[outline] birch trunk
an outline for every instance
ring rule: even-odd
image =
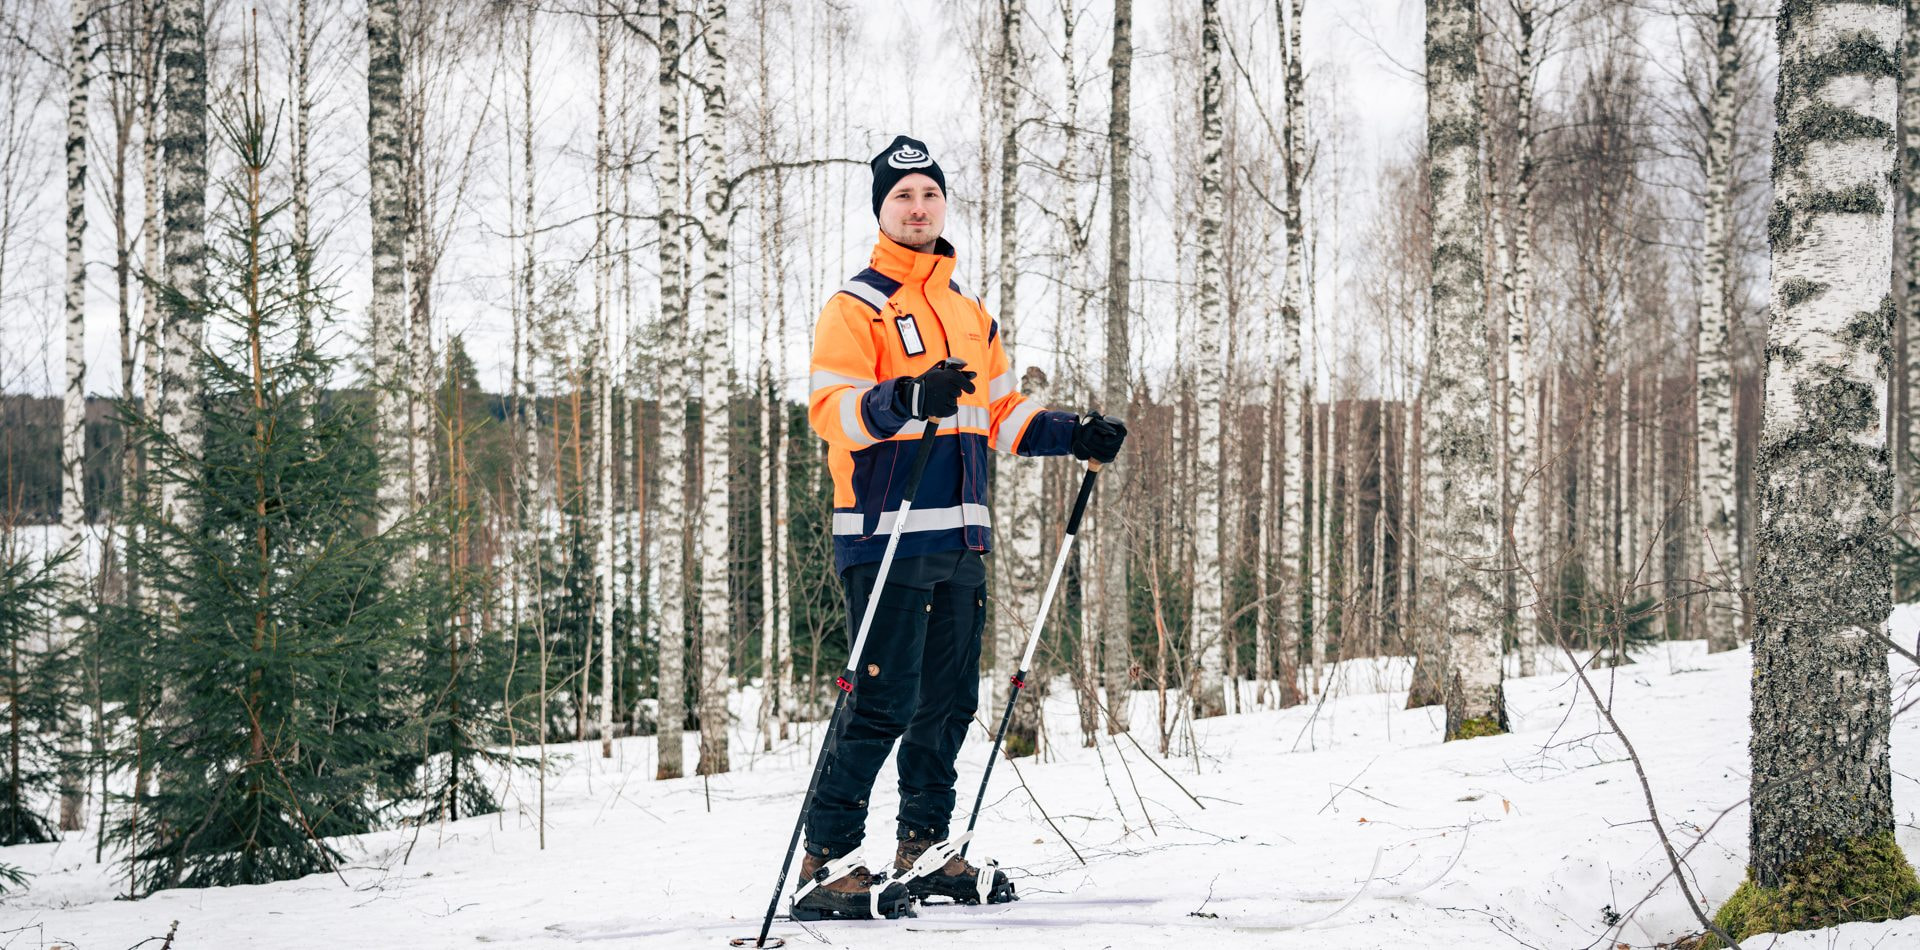
[[[66,203],[65,365],[66,373],[61,442],[62,493],[60,509],[63,543],[75,552],[65,569],[69,594],[82,603],[92,599],[86,591],[90,569],[84,535],[86,531],[85,498],[86,407],[85,398],[85,270],[84,241],[86,225],[87,119],[89,84],[89,23],[92,13],[89,0],[72,0],[68,69],[69,83],[66,159],[67,184]],[[60,830],[77,830],[84,825],[84,772],[77,768],[82,728],[77,705],[70,698],[61,703]],[[70,649],[84,630],[84,619],[77,611],[62,618],[61,642]]]
[[[1013,472],[1031,473],[1033,477],[1009,477],[1004,505],[1010,514],[1006,556],[1016,565],[1005,588],[1009,621],[1000,625],[1006,633],[996,651],[995,680],[1005,685],[1015,673],[1038,613],[1045,578],[1041,570],[1029,569],[1046,561],[1043,540],[1054,536],[1048,525],[1048,511],[1037,464],[1027,459],[1015,459]],[[1048,695],[1053,668],[1044,651],[1037,651],[1022,699],[1015,706],[1006,741],[1006,754],[1011,757],[1040,754],[1043,734],[1042,712]],[[1037,367],[1028,366],[1021,371],[1019,392],[1042,406],[1051,395],[1048,376]],[[997,710],[1004,707],[1004,692],[999,703],[986,708]]]
[[[135,246],[128,227],[132,219],[128,200],[129,160],[136,126],[145,121],[141,77],[145,76],[143,44],[121,44],[109,61],[117,76],[110,74],[108,85],[116,130],[111,195],[115,258],[114,268],[120,372],[120,395],[126,408],[143,408],[137,394],[136,353],[140,345],[132,319],[132,282]],[[122,484],[121,511],[130,511],[136,504],[141,469],[139,448],[123,440],[118,461]],[[118,570],[121,585],[119,603],[137,613],[140,602],[137,573],[127,558],[119,557],[114,567],[103,566],[103,571]],[[108,28],[140,29],[146,10],[132,6],[107,17]],[[113,545],[122,553],[131,549],[136,534],[131,518],[124,520]]]
[[[612,758],[614,615],[614,520],[612,474],[617,464],[613,449],[614,414],[612,301],[614,292],[613,256],[608,235],[611,213],[610,135],[607,111],[613,12],[607,0],[599,0],[595,27],[597,87],[596,108],[595,179],[596,195],[595,294],[598,343],[592,375],[595,381],[596,401],[593,419],[596,444],[596,493],[598,516],[595,523],[596,553],[594,566],[596,615],[600,627],[598,720],[602,758]]]
[[[1906,344],[1902,369],[1905,379],[1904,452],[1896,461],[1896,469],[1901,475],[1895,513],[1906,524],[1904,536],[1909,542],[1920,541],[1920,523],[1916,523],[1916,507],[1920,507],[1920,463],[1915,460],[1920,451],[1920,411],[1916,411],[1915,401],[1920,399],[1920,8],[1909,2],[1904,23],[1902,87],[1899,94],[1903,131],[1899,169],[1905,209],[1904,232],[1904,309],[1902,315]]]
[[[1127,329],[1131,318],[1131,136],[1132,0],[1114,0],[1113,39],[1109,62],[1111,90],[1108,138],[1109,154],[1109,234],[1104,366],[1101,411],[1123,415],[1130,406],[1130,343]],[[1128,570],[1129,543],[1126,524],[1117,508],[1109,509],[1105,518],[1090,518],[1097,564],[1095,618],[1104,640],[1102,674],[1109,735],[1128,730],[1133,659]],[[1124,453],[1100,475],[1108,498],[1124,498],[1130,465]]]
[[[379,531],[387,531],[403,517],[412,502],[411,450],[412,428],[407,395],[405,261],[407,251],[402,126],[404,69],[399,19],[399,0],[369,0],[367,9],[368,67],[368,152],[370,183],[372,290],[370,305],[370,338],[384,470],[380,483]],[[405,565],[394,564],[396,571],[405,571]]]
[[[1546,456],[1540,451],[1539,378],[1532,365],[1533,225],[1530,204],[1534,173],[1532,124],[1534,103],[1534,9],[1531,0],[1516,3],[1517,35],[1516,157],[1512,196],[1514,211],[1511,291],[1506,300],[1507,326],[1505,361],[1508,377],[1505,399],[1507,458],[1506,464],[1513,529],[1510,551],[1516,573],[1515,627],[1522,676],[1532,676],[1540,643],[1541,591],[1553,589],[1543,554],[1545,546],[1540,504],[1542,480],[1535,474]]]
[[[160,143],[164,134],[160,110],[163,94],[158,60],[162,57],[157,44],[146,44],[140,57],[141,121],[144,131],[141,144],[141,186],[143,207],[140,232],[142,269],[148,274],[164,273],[162,241]],[[164,343],[159,304],[160,296],[149,287],[141,295],[141,320],[138,338],[144,350],[142,357],[141,410],[151,417],[163,419]],[[143,476],[147,473],[145,445],[135,445],[130,465],[136,478],[126,483],[133,485],[141,503],[151,502],[153,488]],[[159,32],[164,14],[158,2],[150,2],[140,12],[140,29]],[[129,570],[128,607],[139,606],[143,592],[138,571]],[[144,790],[144,773],[136,786],[136,794]]]
[[[1222,30],[1217,0],[1202,0],[1202,59],[1200,209],[1196,298],[1197,310],[1195,342],[1197,442],[1201,456],[1195,477],[1194,564],[1190,621],[1191,650],[1196,660],[1193,703],[1195,717],[1225,714],[1234,692],[1227,683],[1222,628],[1221,475],[1223,464],[1224,363],[1220,339],[1225,321],[1222,264],[1225,248],[1222,144],[1224,132],[1221,68]]]
[[[1278,372],[1274,382],[1274,404],[1279,408],[1273,436],[1279,440],[1281,489],[1275,522],[1278,536],[1278,674],[1282,682],[1279,704],[1286,707],[1300,702],[1297,670],[1304,612],[1301,570],[1304,553],[1303,509],[1306,473],[1302,320],[1305,281],[1303,196],[1306,159],[1306,123],[1301,36],[1305,0],[1289,0],[1286,22],[1285,124],[1286,252],[1283,284]]]
[[[699,685],[701,751],[697,772],[704,775],[728,771],[728,662],[731,651],[731,605],[729,599],[729,513],[731,360],[729,356],[728,254],[729,187],[723,149],[727,116],[726,0],[704,0],[701,87],[704,97],[704,171],[707,183],[703,228],[706,238],[702,294],[704,309],[703,340],[701,349],[703,497],[701,508],[701,667]]]
[[[207,272],[204,264],[207,120],[206,45],[203,0],[167,0],[165,49],[166,99],[165,155],[163,192],[165,284],[178,298],[170,300],[166,317],[160,412],[164,432],[176,442],[181,458],[194,459],[201,455],[202,435],[199,370],[192,357],[202,342],[204,321],[196,302],[205,297]],[[180,482],[169,478],[161,483],[161,508],[164,519],[190,532],[200,513]]]
[[[1850,848],[1878,847],[1892,854],[1910,892],[1913,879],[1895,844],[1889,755],[1890,685],[1886,648],[1878,633],[1890,610],[1890,476],[1884,414],[1887,368],[1883,357],[1892,320],[1890,214],[1901,10],[1897,5],[1785,5],[1779,13],[1779,129],[1774,150],[1775,203],[1770,219],[1772,281],[1762,428],[1757,456],[1758,566],[1752,589],[1756,614],[1752,690],[1750,878],[1759,888],[1777,888],[1838,870],[1822,867]],[[1893,892],[1897,885],[1876,879],[1873,893]],[[1825,885],[1854,894],[1852,880]]]
[[[520,285],[517,296],[520,318],[515,328],[514,379],[516,423],[519,427],[520,442],[517,453],[515,578],[523,597],[530,599],[540,589],[538,548],[539,426],[535,384],[535,354],[540,330],[536,297],[537,225],[535,214],[534,111],[533,89],[536,4],[526,5],[522,30],[521,92],[524,109],[520,136],[523,192],[519,220],[522,236]],[[520,622],[516,600],[516,632]]]
[[[1010,372],[1019,373],[1028,365],[1018,344],[1020,321],[1016,304],[1020,263],[1018,256],[1018,134],[1020,126],[1017,95],[1023,67],[1020,34],[1023,15],[1020,0],[1007,0],[1002,8],[997,53],[998,122],[1001,134],[998,176],[1000,183],[999,307],[997,315]],[[1003,676],[995,676],[989,686],[987,709],[1000,708],[1006,695],[1007,682],[1023,648],[1031,613],[1016,611],[1001,618],[989,616],[989,627],[994,633],[996,667],[1005,667]],[[1017,524],[1027,517],[1026,510],[1016,499],[1039,496],[1043,470],[1030,462],[1002,455],[995,457],[997,485],[1004,486],[1005,499],[995,505],[1010,516],[999,519],[1002,524],[1014,523],[1019,531],[1033,526]],[[999,567],[1001,581],[1010,589],[1021,589],[1040,583],[1041,559],[1037,557],[1011,557]],[[1039,689],[1044,690],[1042,677],[1031,678]],[[1031,391],[1021,390],[1033,399]]]
[[[687,330],[682,273],[684,254],[679,216],[681,181],[678,64],[681,57],[679,23],[674,0],[657,0],[660,21],[658,83],[658,151],[660,314],[662,340],[658,360],[660,384],[659,497],[664,501],[657,531],[659,646],[657,682],[657,779],[676,778],[684,773],[682,749],[685,699],[685,533],[683,525],[687,456],[685,413],[688,396],[685,343]]]
[[[1496,475],[1492,457],[1493,423],[1483,352],[1487,335],[1482,290],[1478,157],[1482,120],[1476,78],[1478,69],[1476,0],[1430,0],[1427,7],[1428,137],[1433,208],[1432,299],[1422,478],[1426,566],[1422,571],[1422,595],[1434,605],[1422,620],[1443,630],[1447,640],[1447,739],[1506,731],[1501,693],[1501,628],[1495,572],[1485,570],[1499,557]]]
[[[785,737],[789,696],[785,674],[790,668],[789,650],[784,642],[787,620],[784,539],[785,411],[780,386],[785,374],[785,261],[784,177],[776,170],[770,192],[760,192],[755,208],[769,227],[761,262],[759,299],[772,301],[772,310],[761,320],[760,359],[754,404],[760,428],[762,451],[760,458],[762,564],[759,572],[762,605],[760,663],[762,690],[758,719],[761,751],[771,751],[776,736]],[[756,118],[758,162],[775,161],[776,103],[763,93]],[[753,19],[757,32],[755,64],[759,89],[770,90],[767,0],[756,0]]]
[[[1740,64],[1735,34],[1742,13],[1736,0],[1720,0],[1715,17],[1715,69],[1709,103],[1704,240],[1696,369],[1700,579],[1706,589],[1703,618],[1709,651],[1726,651],[1737,647],[1741,628],[1739,543],[1734,481],[1735,456],[1732,384],[1728,250],[1731,235],[1732,141],[1735,107],[1732,84]]]
[[[292,47],[293,66],[291,79],[294,117],[291,162],[291,184],[294,219],[293,234],[296,259],[296,288],[300,302],[297,320],[297,340],[302,350],[312,344],[312,312],[308,304],[313,258],[313,244],[311,236],[311,213],[309,139],[312,98],[309,90],[311,42],[308,18],[308,0],[296,0],[294,32]]]

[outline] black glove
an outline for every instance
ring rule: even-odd
[[[1072,437],[1071,452],[1077,459],[1086,460],[1090,458],[1103,464],[1111,463],[1117,455],[1127,435],[1127,429],[1122,419],[1090,412],[1078,420]]]
[[[972,381],[977,373],[963,369],[966,361],[951,358],[943,361],[919,376],[911,378],[901,377],[894,390],[894,410],[915,419],[925,420],[931,417],[947,418],[957,414],[959,397],[963,393],[973,393],[977,388]]]

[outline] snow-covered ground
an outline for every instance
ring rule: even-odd
[[[1508,681],[1513,735],[1442,744],[1440,709],[1403,710],[1406,663],[1387,659],[1344,665],[1323,703],[1197,722],[1197,748],[1160,762],[1178,786],[1126,740],[1080,749],[1069,695],[1059,690],[1048,712],[1052,745],[1044,760],[997,767],[973,855],[995,855],[1019,886],[1021,902],[987,908],[929,907],[912,920],[774,925],[793,947],[1156,947],[1445,948],[1654,946],[1700,929],[1671,880],[1630,761],[1572,678],[1561,672]],[[755,752],[751,691],[738,695],[734,772],[656,783],[651,739],[622,740],[606,761],[595,743],[567,745],[548,785],[546,849],[539,848],[533,782],[523,775],[506,788],[507,812],[433,827],[373,834],[346,846],[355,858],[338,873],[268,886],[164,892],[134,903],[112,899],[125,883],[112,864],[96,864],[90,831],[60,844],[0,848],[0,859],[36,874],[27,892],[0,901],[0,948],[124,949],[179,927],[173,948],[513,947],[714,947],[757,931],[807,777],[819,727],[805,727],[770,753]],[[1688,854],[1689,881],[1716,907],[1739,884],[1745,864],[1749,658],[1745,651],[1709,656],[1697,642],[1648,650],[1635,665],[1594,672],[1646,767],[1667,831]],[[1894,723],[1894,793],[1900,845],[1920,860],[1920,714]],[[1750,948],[1920,947],[1920,917],[1747,942]],[[869,826],[872,861],[890,859],[894,796],[891,766],[879,779]],[[970,804],[987,746],[978,733],[962,752],[961,809]],[[1140,745],[1156,747],[1155,698],[1141,693],[1133,704]],[[1910,663],[1894,659],[1896,710],[1920,680]],[[1902,613],[1893,625],[1909,643],[1920,614]]]

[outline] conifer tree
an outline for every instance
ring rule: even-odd
[[[31,557],[0,535],[0,846],[55,841],[58,837],[51,823],[32,806],[50,794],[57,778],[57,737],[63,691],[59,688],[61,656],[46,635],[57,599],[64,593],[60,572],[77,553],[71,548],[44,560]],[[5,865],[0,865],[0,880],[7,878]]]
[[[136,894],[166,887],[263,883],[330,869],[340,856],[327,837],[369,830],[375,818],[370,791],[397,754],[410,725],[389,711],[391,691],[383,672],[395,666],[421,613],[417,596],[388,586],[386,567],[418,539],[414,520],[378,532],[380,461],[369,405],[325,390],[335,364],[318,349],[337,311],[322,278],[303,292],[297,277],[301,254],[278,221],[288,204],[265,193],[275,131],[256,85],[216,120],[235,169],[221,187],[218,239],[209,247],[207,295],[194,300],[181,285],[158,288],[176,311],[189,308],[209,319],[210,331],[191,356],[205,387],[203,440],[181,439],[146,413],[131,416],[129,427],[149,445],[150,475],[180,486],[198,518],[184,524],[145,504],[130,512],[138,527],[129,560],[172,609],[121,613],[102,639],[127,643],[131,679],[171,684],[167,709],[153,717],[151,741],[117,751],[117,767],[157,773],[159,786],[112,829],[127,853]],[[315,339],[298,332],[302,313],[314,319]]]

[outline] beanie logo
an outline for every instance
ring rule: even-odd
[[[887,161],[892,168],[904,170],[927,167],[932,164],[932,160],[926,152],[909,145],[904,145],[888,155]]]

